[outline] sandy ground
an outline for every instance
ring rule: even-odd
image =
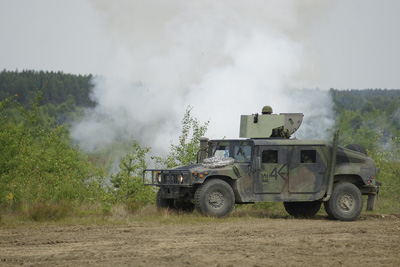
[[[18,265],[29,266],[400,266],[400,215],[391,215],[384,218],[376,215],[364,215],[354,222],[329,221],[324,217],[312,219],[236,218],[196,222],[195,224],[179,223],[132,222],[122,225],[85,226],[81,225],[63,226],[52,224],[38,224],[34,226],[9,229],[0,228],[0,266],[14,266]]]

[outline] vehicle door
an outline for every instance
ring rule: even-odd
[[[285,183],[287,179],[288,172],[288,168],[287,161],[288,157],[287,146],[260,146],[259,151],[259,156],[261,159],[261,169],[257,172],[255,176],[254,187],[254,193],[280,193],[283,191]]]
[[[291,155],[290,159],[289,176],[289,193],[315,193],[320,190],[326,176],[326,172],[328,164],[328,161],[322,150],[321,146],[294,146]]]

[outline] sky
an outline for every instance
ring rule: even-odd
[[[37,70],[62,71],[66,73],[83,74],[102,74],[106,72],[104,67],[113,55],[109,51],[116,49],[112,41],[113,36],[104,29],[98,9],[95,3],[103,1],[73,0],[0,0],[0,69],[15,70],[32,69]],[[394,89],[400,88],[400,75],[397,65],[400,59],[400,35],[398,34],[400,2],[396,0],[338,0],[324,2],[330,2],[329,10],[322,11],[322,15],[310,26],[314,36],[313,43],[315,50],[315,59],[318,63],[319,78],[306,85],[312,88],[330,89],[328,88],[347,89],[383,88]],[[113,5],[124,5],[127,1],[113,1]],[[151,25],[141,25],[145,28],[151,29]],[[147,1],[156,5],[159,1]]]
[[[95,108],[87,111],[85,119],[73,126],[72,136],[90,151],[126,136],[137,138],[147,145],[164,147],[177,137],[182,117],[186,109],[193,108],[193,115],[202,122],[210,120],[209,137],[238,137],[240,115],[260,112],[263,105],[271,105],[276,113],[287,112],[303,112],[305,117],[298,137],[327,139],[327,133],[316,129],[329,128],[332,124],[332,102],[327,93],[327,89],[362,89],[373,88],[400,89],[400,78],[398,64],[400,60],[400,37],[398,33],[400,0],[302,0],[254,0],[250,1],[238,0],[203,1],[166,0],[0,0],[0,70],[29,70],[60,71],[66,73],[99,75],[92,81],[95,86],[91,97],[97,104]],[[296,90],[305,88],[318,90],[313,92]]]

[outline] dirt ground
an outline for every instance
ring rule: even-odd
[[[356,222],[331,221],[322,216],[315,219],[234,218],[217,220],[207,220],[194,223],[131,222],[124,224],[86,226],[82,225],[64,226],[43,223],[32,226],[9,229],[0,228],[0,266],[14,266],[18,265],[29,266],[400,266],[400,216],[392,215],[383,217],[376,215],[362,215]]]

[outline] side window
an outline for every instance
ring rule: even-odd
[[[316,163],[316,150],[302,150],[301,153],[301,163],[311,164],[312,163]]]
[[[235,160],[239,162],[249,160],[251,159],[251,146],[246,146],[248,145],[242,146],[243,145],[239,146],[237,145],[235,146],[234,147],[234,156]]]
[[[278,151],[276,150],[265,150],[263,151],[262,152],[262,163],[277,163],[278,161]]]

